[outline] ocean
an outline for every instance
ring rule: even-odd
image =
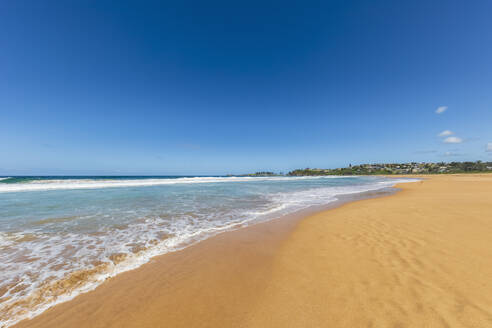
[[[283,177],[178,177],[174,176],[134,177],[57,177],[0,177],[0,327],[8,326],[22,319],[37,315],[53,305],[70,299],[99,285],[107,278],[138,267],[154,256],[178,250],[219,233],[278,218],[310,207],[331,204],[344,195],[351,195],[388,188],[399,182],[408,182],[412,179],[393,179],[378,177]]]

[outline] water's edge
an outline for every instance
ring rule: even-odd
[[[254,222],[248,225],[242,226],[233,226],[228,229],[218,231],[214,233],[205,236],[190,243],[186,244],[164,253],[154,255],[147,260],[133,267],[127,267],[125,270],[106,276],[103,281],[91,285],[87,285],[80,289],[75,290],[71,293],[62,296],[58,298],[53,302],[36,310],[21,318],[16,318],[12,321],[6,320],[4,327],[8,327],[26,319],[29,320],[39,315],[48,309],[53,307],[58,304],[67,302],[82,294],[89,292],[100,286],[109,279],[115,277],[119,274],[141,268],[150,261],[170,253],[178,252],[184,249],[198,244],[202,241],[211,239],[219,235],[229,232],[251,228],[266,224],[277,224],[274,222],[281,222],[285,220],[294,220],[298,222],[312,215],[332,209],[337,208],[345,204],[368,199],[379,198],[392,195],[400,190],[393,186],[391,187],[384,187],[380,189],[345,195],[338,195],[336,200],[324,205],[316,205],[273,218],[267,221]]]

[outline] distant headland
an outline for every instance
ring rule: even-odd
[[[407,163],[384,163],[372,164],[350,165],[347,167],[331,169],[309,168],[292,170],[286,174],[281,172],[277,173],[265,171],[241,175],[240,176],[262,177],[273,176],[314,176],[337,175],[382,175],[405,174],[442,174],[465,173],[476,173],[487,172],[492,173],[492,162],[486,162],[478,161],[470,162],[455,162],[419,163],[415,162]]]

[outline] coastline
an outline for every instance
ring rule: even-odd
[[[93,267],[87,269],[83,267],[71,274],[42,285],[29,294],[22,294],[23,290],[13,289],[20,297],[11,297],[10,303],[3,303],[0,312],[0,326],[5,327],[16,323],[24,319],[32,318],[57,305],[71,300],[77,296],[95,289],[107,280],[127,271],[135,269],[157,256],[182,249],[209,238],[216,234],[239,229],[262,222],[278,219],[286,219],[285,215],[301,217],[332,207],[343,202],[364,197],[372,197],[392,190],[391,188],[397,181],[406,182],[407,178],[395,181],[391,179],[371,179],[366,182],[380,181],[366,186],[355,183],[355,188],[345,187],[344,182],[335,178],[326,180],[328,185],[342,185],[342,188],[314,189],[323,191],[322,193],[296,192],[299,188],[299,182],[291,189],[287,188],[287,198],[281,197],[273,197],[272,201],[276,206],[266,211],[251,211],[251,207],[246,207],[242,203],[230,204],[235,208],[242,208],[246,216],[234,222],[234,217],[238,218],[237,213],[231,213],[233,223],[215,227],[213,223],[207,227],[208,220],[204,220],[204,225],[193,233],[179,232],[180,215],[179,211],[175,225],[161,227],[151,224],[142,237],[144,241],[147,236],[158,238],[163,235],[163,231],[170,231],[172,238],[164,238],[162,243],[157,243],[142,251],[136,246],[132,247],[131,253],[114,251],[114,246],[120,245],[116,237],[109,238],[109,244],[103,243],[111,255],[102,254],[108,261],[96,261]],[[48,257],[44,265],[38,266],[38,270],[33,270],[30,264],[26,267],[26,276],[32,274],[36,277],[38,271],[49,280],[51,275],[55,274],[46,263],[50,262]],[[30,251],[40,248],[35,244],[17,248],[17,253],[31,252],[36,260],[39,252]],[[50,258],[60,264],[67,265],[72,264],[72,258]],[[78,239],[74,238],[68,241],[67,247],[71,249],[80,245]],[[140,204],[133,203],[126,206],[127,210],[137,211],[142,209]],[[21,288],[36,288],[35,281],[19,284]],[[72,187],[80,187],[80,180],[66,179]],[[203,204],[214,212],[214,208],[218,203]],[[224,223],[230,221],[226,211],[222,213]],[[59,181],[47,179],[43,184],[50,185]],[[154,198],[162,194],[162,189],[156,188]],[[48,221],[51,225],[51,232],[59,225],[54,222]],[[123,241],[127,240],[125,234],[128,229],[123,229],[122,237]],[[91,225],[97,231],[98,222],[94,221]],[[229,198],[227,193],[215,199]],[[46,219],[35,223],[45,224]],[[145,206],[144,214],[150,210]],[[119,232],[120,226],[117,226],[115,232]],[[199,183],[200,181],[190,181],[190,183]],[[81,182],[93,182],[93,179]],[[27,209],[27,213],[36,209]],[[125,211],[123,211],[123,219],[125,219]],[[86,236],[81,236],[83,242]],[[187,223],[193,225],[194,221]],[[179,229],[174,232],[172,228]],[[110,193],[110,188],[105,194]],[[100,191],[98,196],[103,196]],[[127,258],[125,254],[131,254]],[[182,205],[185,209],[187,204]],[[87,248],[90,256],[91,251]],[[9,270],[6,274],[8,279]],[[100,238],[96,244],[101,242]],[[310,181],[311,177],[305,180]],[[96,199],[98,195],[96,190]]]
[[[239,226],[230,230],[224,230],[214,235],[196,241],[170,252],[154,256],[147,262],[137,267],[106,278],[102,283],[103,285],[125,273],[131,271],[138,270],[154,261],[169,261],[168,256],[176,253],[178,263],[181,257],[178,253],[185,252],[188,248],[203,247],[202,243],[215,239],[224,234],[228,234],[241,231],[242,232],[227,237],[229,244],[243,239],[248,240],[248,243],[263,243],[265,236],[262,235],[267,228],[271,233],[268,238],[274,237],[277,241],[285,239],[287,235],[293,228],[297,222],[304,218],[319,212],[339,207],[346,203],[390,195],[398,191],[395,187],[382,187],[381,189],[365,191],[349,194],[342,194],[337,196],[337,200],[323,205],[316,205],[274,218],[264,221],[258,221],[249,225]],[[58,302],[29,318],[23,319],[17,322],[29,321],[44,313],[65,303],[70,302],[82,295],[92,292],[102,286],[100,284],[85,291],[66,295]],[[62,285],[55,285],[57,291],[66,288]],[[70,287],[78,281],[70,281],[68,287]]]
[[[402,191],[387,197],[369,199],[346,203],[339,207],[305,217],[271,221],[234,231],[223,233],[180,251],[159,256],[141,267],[110,279],[95,290],[52,308],[32,319],[23,321],[12,327],[158,327],[162,326],[183,327],[241,326],[246,327],[316,326],[328,320],[338,327],[365,326],[372,322],[375,327],[433,321],[438,326],[466,326],[466,316],[487,323],[492,317],[486,306],[492,305],[492,291],[487,276],[491,268],[483,263],[484,256],[492,255],[492,248],[483,236],[492,231],[491,222],[482,219],[482,230],[472,227],[465,229],[452,212],[466,213],[477,219],[491,213],[490,196],[492,176],[458,176],[426,177],[422,182],[398,185]],[[446,242],[456,239],[456,232],[469,232],[478,238],[478,245],[465,238],[462,242],[481,254],[479,258],[462,253],[448,265],[470,261],[477,268],[466,281],[467,289],[453,288],[449,291],[434,280],[440,273],[448,285],[465,273],[461,270],[445,270],[449,258],[433,268],[430,261],[454,254],[447,249],[441,251],[428,247],[432,240],[428,234],[442,232],[439,223],[451,219],[456,226]],[[445,203],[452,207],[438,215],[426,203],[438,200],[439,209]],[[447,309],[461,306],[464,318],[456,319]],[[422,220],[427,217],[432,219],[416,228],[410,219]],[[422,251],[427,248],[433,256],[429,260]],[[411,297],[420,299],[420,306],[409,301]],[[443,305],[438,304],[437,296],[444,296]],[[484,293],[483,297],[477,296],[477,286]],[[400,290],[405,293],[391,294],[391,290]],[[426,279],[419,279],[422,274],[429,274]],[[363,302],[371,298],[374,304]],[[436,199],[429,199],[429,193]]]

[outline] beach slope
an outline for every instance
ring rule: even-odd
[[[313,215],[299,221],[272,222],[241,230],[222,234],[179,252],[161,256],[139,269],[125,273],[106,282],[96,290],[54,307],[34,319],[19,323],[16,327],[353,327],[492,327],[492,175],[447,175],[425,177],[422,181],[399,185],[402,191],[387,197],[357,201]]]

